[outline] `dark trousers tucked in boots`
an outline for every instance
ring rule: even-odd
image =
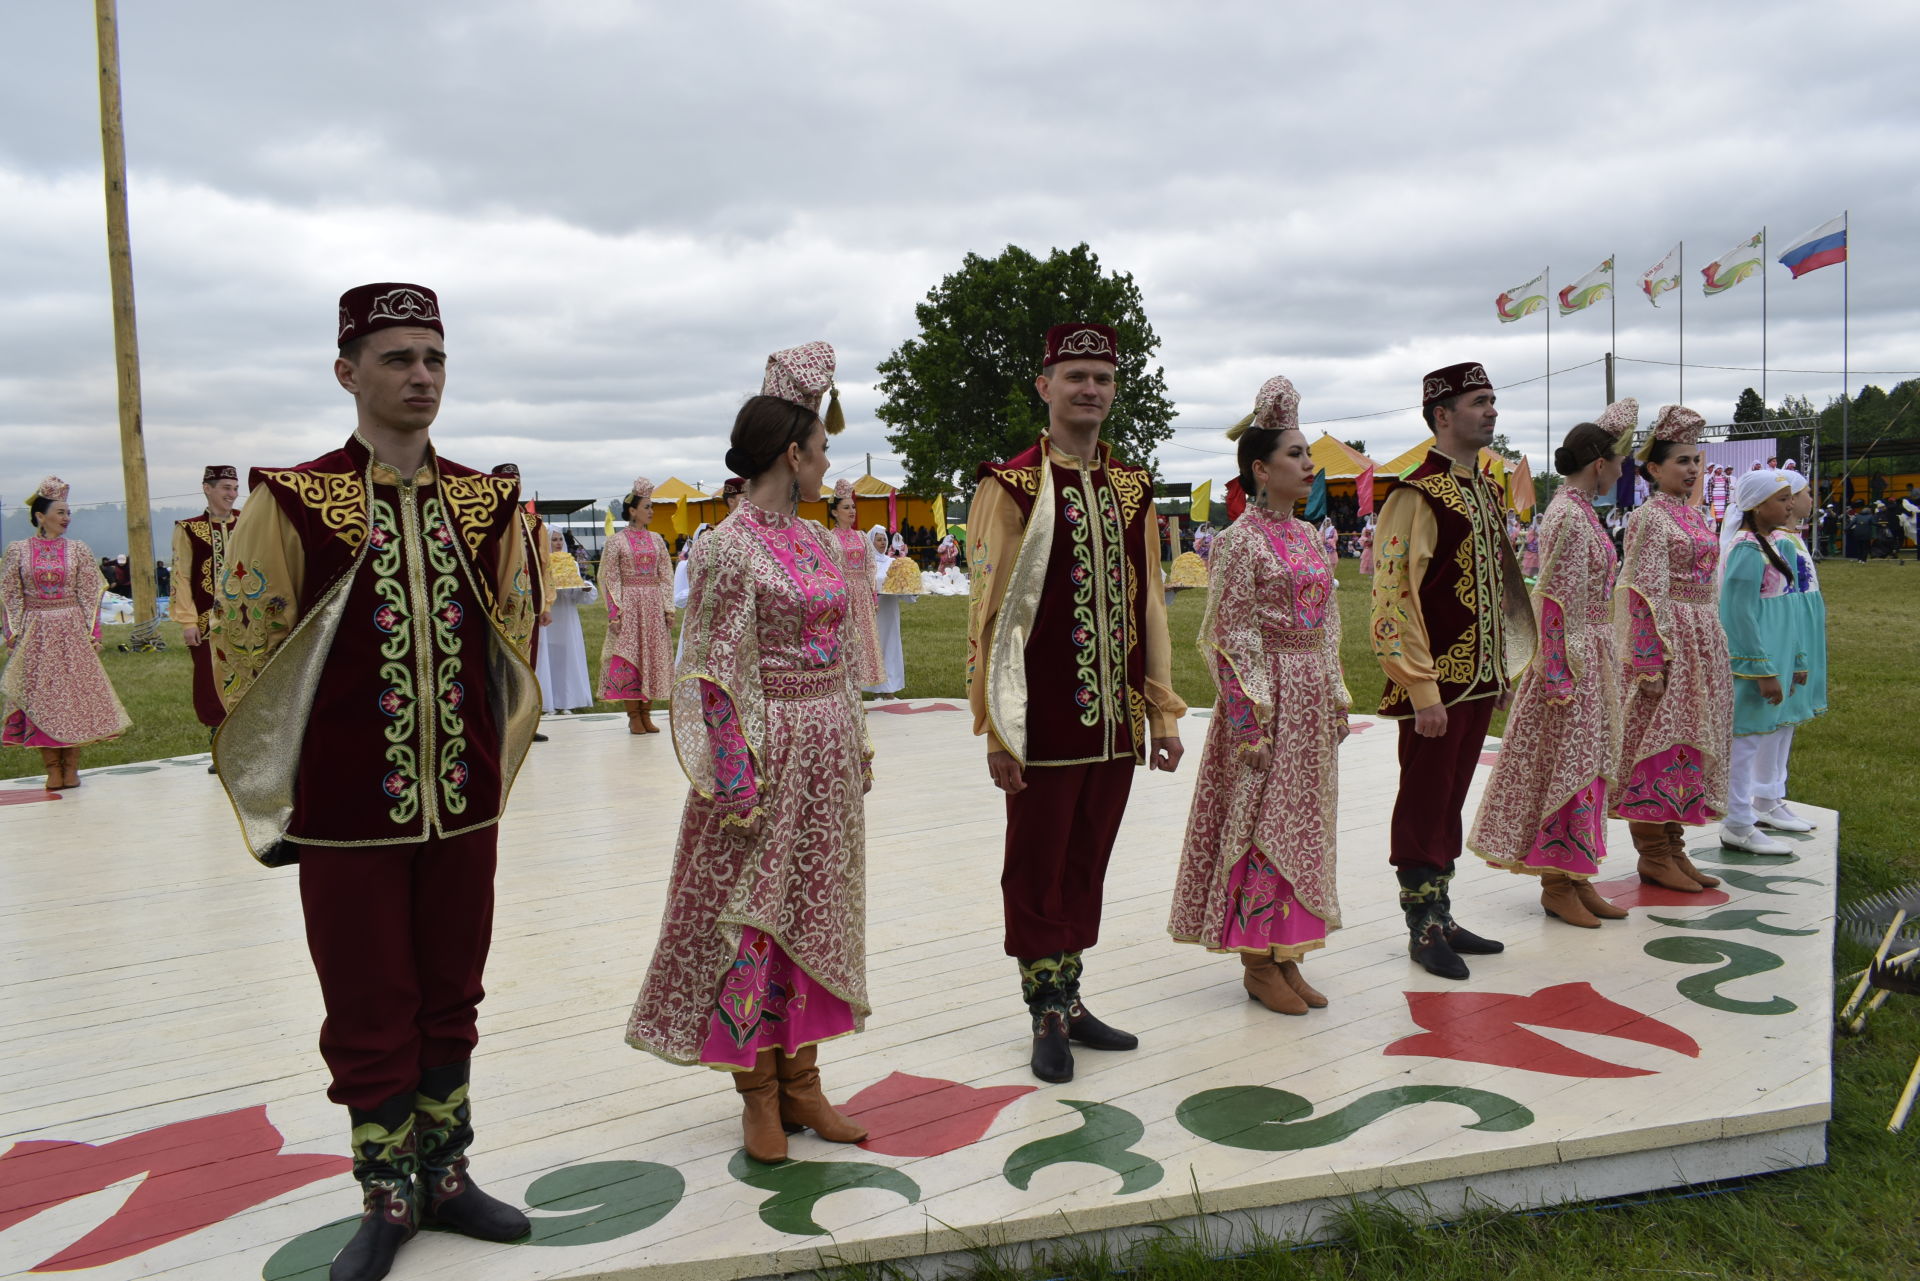
[[[1071,1003],[1067,988],[1070,982],[1077,984],[1078,954],[1056,953],[1050,956],[1019,960],[1023,998],[1031,1018],[1033,1041],[1030,1066],[1035,1076],[1051,1083],[1071,1081],[1074,1069],[1068,1027]],[[1075,971],[1070,978],[1065,972],[1069,969]]]
[[[476,1239],[503,1243],[520,1239],[532,1230],[524,1213],[483,1192],[469,1177],[467,1152],[474,1138],[469,1090],[469,1064],[460,1062],[425,1072],[413,1099],[415,1131],[419,1158],[420,1210],[422,1223],[453,1230]]]
[[[1417,735],[1412,716],[1399,721],[1398,757],[1401,768],[1400,783],[1390,827],[1390,864],[1398,870],[1420,867],[1451,870],[1463,847],[1462,810],[1494,711],[1495,698],[1486,697],[1454,704],[1447,708],[1447,731],[1438,738]]]
[[[1025,789],[1006,798],[1008,818],[1002,880],[1006,954],[1016,958],[1037,958],[1092,948],[1098,941],[1105,874],[1133,781],[1135,762],[1130,757],[1098,763],[1061,766],[1031,765],[1024,770]]]
[[[1448,916],[1446,902],[1446,889],[1452,873],[1430,868],[1415,867],[1400,869],[1395,873],[1400,885],[1399,900],[1409,932],[1409,956],[1435,976],[1457,979],[1469,978],[1469,970],[1447,940]]]
[[[420,1220],[418,1193],[415,1184],[419,1166],[411,1090],[370,1109],[349,1108],[353,1172],[362,1189],[363,1212],[359,1228],[332,1263],[329,1281],[377,1281],[386,1276],[399,1249],[416,1234]]]
[[[329,1099],[353,1108],[373,1108],[398,1095],[411,1095],[425,1072],[469,1060],[477,1040],[477,1006],[484,994],[482,976],[491,936],[497,828],[489,827],[465,835],[400,846],[301,847],[298,867],[308,942],[327,1011],[319,1046],[332,1076]]]

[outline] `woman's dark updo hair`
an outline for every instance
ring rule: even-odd
[[[1258,489],[1253,476],[1252,465],[1255,461],[1265,461],[1270,458],[1287,430],[1299,431],[1297,427],[1272,428],[1261,426],[1257,422],[1247,427],[1239,437],[1237,445],[1237,458],[1241,488],[1249,503],[1257,501]]]
[[[791,444],[805,444],[820,418],[814,410],[774,396],[756,395],[747,400],[736,416],[724,462],[729,470],[746,481],[764,474]]]
[[[1649,465],[1664,463],[1678,447],[1679,442],[1666,439],[1655,439],[1651,444],[1648,458],[1639,465],[1639,474],[1651,485],[1655,484]]]
[[[30,502],[30,523],[35,529],[39,528],[41,515],[45,513],[53,504],[53,499],[37,494]]]
[[[637,506],[638,500],[636,495],[630,493],[621,499],[619,519],[623,522],[631,522],[633,509]]]
[[[1606,458],[1613,453],[1616,437],[1606,429],[1590,422],[1581,422],[1569,431],[1562,445],[1556,449],[1553,460],[1555,471],[1562,476],[1571,476],[1598,460]]]

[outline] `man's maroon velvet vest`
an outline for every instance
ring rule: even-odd
[[[354,570],[343,615],[328,652],[301,743],[288,841],[309,846],[403,843],[478,827],[498,819],[502,802],[501,732],[487,687],[490,611],[511,585],[494,582],[503,538],[524,538],[514,501],[518,482],[483,474],[443,459],[432,459],[438,484],[375,484],[363,499],[368,453],[357,439],[321,458],[288,470],[254,470],[249,484],[274,500],[295,528],[306,556],[299,612],[305,618],[342,575]]]
[[[202,516],[176,522],[188,535],[191,563],[180,567],[171,586],[172,593],[185,595],[203,626],[218,602],[214,592],[216,561],[224,559],[224,545],[233,532],[237,512],[220,521],[203,511]],[[213,667],[211,638],[189,649],[193,668],[193,697],[196,716],[204,726],[217,727],[224,719],[225,713]]]
[[[1028,694],[1028,764],[1055,765],[1102,761],[1127,756],[1144,761],[1147,746],[1145,630],[1147,593],[1160,590],[1159,565],[1148,565],[1147,521],[1153,516],[1151,474],[1106,458],[1084,471],[1044,460],[1038,443],[1007,462],[982,464],[978,476],[1002,484],[1026,519],[1031,519],[1042,465],[1051,468],[1055,529],[1038,609],[1024,655]]]
[[[1443,705],[1499,694],[1503,690],[1504,630],[1501,541],[1506,537],[1499,491],[1476,470],[1469,481],[1454,474],[1449,459],[1432,449],[1425,460],[1403,482],[1430,508],[1437,526],[1437,544],[1417,591]],[[1381,716],[1408,717],[1415,711],[1404,687],[1388,680],[1377,711]]]

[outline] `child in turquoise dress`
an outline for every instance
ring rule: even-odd
[[[1827,711],[1827,655],[1826,612],[1817,570],[1808,546],[1799,532],[1810,516],[1814,499],[1806,477],[1794,468],[1781,472],[1790,485],[1790,517],[1788,526],[1773,534],[1774,546],[1794,571],[1795,581],[1790,590],[1800,634],[1797,644],[1805,659],[1806,681],[1794,696],[1809,699],[1800,712],[1816,717]],[[1756,789],[1756,825],[1791,832],[1811,831],[1816,824],[1787,807],[1787,768],[1796,725],[1789,724],[1782,729],[1786,744],[1777,751],[1779,769],[1773,777],[1759,780]]]
[[[1782,798],[1772,794],[1784,772],[1792,726],[1814,714],[1806,691],[1805,610],[1796,600],[1797,567],[1781,554],[1774,535],[1790,523],[1790,483],[1782,471],[1767,469],[1743,474],[1736,485],[1735,508],[1723,529],[1722,584],[1719,609],[1734,673],[1734,716],[1727,814],[1720,833],[1722,846],[1752,853],[1786,854],[1789,847],[1758,829],[1759,814],[1770,813]]]

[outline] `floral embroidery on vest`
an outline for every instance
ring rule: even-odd
[[[383,660],[379,677],[388,683],[379,698],[381,711],[390,719],[384,734],[388,744],[384,759],[393,767],[381,780],[381,791],[394,801],[387,814],[394,824],[407,824],[418,815],[420,804],[418,789],[419,761],[413,742],[417,726],[416,713],[418,694],[412,655],[413,635],[406,592],[402,579],[402,552],[397,515],[390,503],[376,497],[371,506],[371,521],[366,537],[371,549],[370,566],[378,605],[370,622],[384,637],[378,649]]]

